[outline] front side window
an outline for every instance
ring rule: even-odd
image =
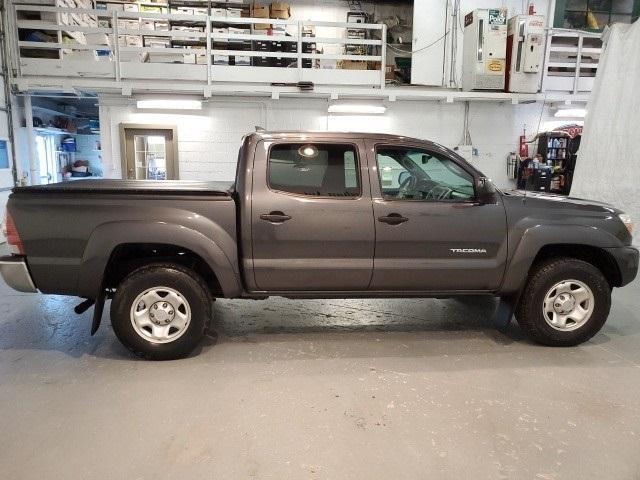
[[[356,147],[352,145],[338,144],[312,144],[296,143],[294,144],[277,144],[272,147],[269,154],[268,179],[270,188],[280,191],[302,195],[332,197],[357,197],[361,195]]]
[[[453,161],[439,154],[420,149],[403,147],[378,147],[376,155],[383,197],[390,199],[398,199],[432,201],[467,201],[474,198],[474,187],[473,177]]]

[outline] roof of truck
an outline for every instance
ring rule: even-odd
[[[258,131],[250,134],[262,138],[285,138],[292,137],[299,138],[302,136],[308,136],[311,138],[324,138],[328,137],[335,138],[355,138],[382,139],[392,141],[406,141],[434,143],[428,140],[405,136],[381,133],[349,132],[314,131]]]

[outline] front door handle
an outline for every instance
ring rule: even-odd
[[[406,222],[410,219],[397,213],[392,213],[387,216],[382,216],[378,217],[378,221],[389,224],[390,225],[398,225],[402,223]]]
[[[280,211],[273,211],[268,214],[261,214],[260,219],[274,223],[282,223],[291,219],[291,216],[287,215]]]

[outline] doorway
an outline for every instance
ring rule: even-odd
[[[141,125],[136,124],[120,124],[120,130],[123,178],[131,180],[179,180],[177,144],[177,128],[173,126]]]

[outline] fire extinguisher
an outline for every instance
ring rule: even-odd
[[[519,154],[520,158],[524,159],[529,157],[529,150],[528,145],[526,142],[526,135],[523,133],[524,134],[519,137]]]

